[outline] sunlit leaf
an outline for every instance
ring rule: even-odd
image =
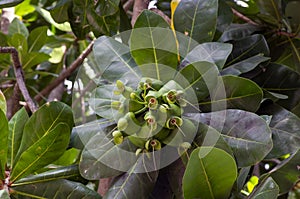
[[[1,142],[0,149],[0,179],[3,180],[7,177],[5,177],[6,175],[5,173],[6,169],[7,158],[8,144],[8,134],[9,136],[8,122],[4,113],[1,109],[0,111],[0,144]]]
[[[6,100],[4,95],[0,89],[0,110],[2,110],[4,114],[5,113],[6,113],[7,108],[6,105]]]

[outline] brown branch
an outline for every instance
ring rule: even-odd
[[[20,90],[31,112],[34,113],[38,108],[29,94],[29,93],[25,84],[23,73],[23,70],[19,59],[18,52],[14,47],[0,47],[0,53],[10,53],[12,57],[14,69],[15,74],[17,83]]]
[[[231,8],[234,15],[235,15],[239,18],[250,24],[255,25],[260,25],[249,18],[242,14],[236,10],[232,8]]]
[[[14,114],[19,110],[20,106],[19,102],[21,97],[21,92],[18,86],[18,84],[15,84],[14,86],[13,93],[9,99],[8,97],[7,104],[7,111],[6,115],[8,119],[11,119]]]
[[[147,9],[149,4],[150,0],[135,0],[133,8],[132,20],[131,21],[132,26],[134,26],[136,20],[140,13],[145,9]]]
[[[52,82],[38,94],[33,98],[38,102],[44,98],[42,97],[49,95],[51,91],[55,88],[60,84],[63,83],[66,78],[72,75],[72,74],[83,62],[85,58],[89,55],[92,50],[94,42],[93,40],[89,45],[75,61],[65,70]]]
[[[125,2],[123,6],[124,11],[127,13],[127,11],[131,8],[132,8],[134,1],[135,0],[129,0]]]

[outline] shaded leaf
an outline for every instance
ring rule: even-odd
[[[5,96],[4,95],[0,89],[0,110],[2,110],[4,114],[5,112],[6,114],[7,109]]]
[[[215,89],[211,94],[211,98],[209,101],[199,102],[200,109],[207,110],[213,109],[218,110],[228,108],[240,109],[252,112],[254,112],[258,109],[263,98],[263,93],[261,88],[257,84],[250,80],[243,78],[229,75],[220,77]]]
[[[231,52],[232,50],[232,45],[230,44],[220,43],[214,42],[211,42],[207,43],[201,44],[197,46],[190,52],[187,55],[183,61],[190,63],[201,61],[205,61],[213,63],[217,65],[219,69],[222,69],[225,63],[227,58]]]
[[[68,14],[68,10],[71,3],[71,0],[59,0],[53,9],[51,9],[50,13],[53,18],[57,23],[61,23],[65,22],[69,20]]]
[[[16,162],[11,174],[11,181],[13,182],[34,172],[51,163],[59,158],[63,154],[65,150],[68,145],[69,137],[70,139],[69,130],[69,125],[62,123],[60,123],[52,129],[47,134],[42,137],[20,155],[20,158]]]
[[[9,142],[8,149],[8,156],[7,154],[8,159],[8,163],[10,170],[14,165],[14,161],[20,146],[21,141],[25,124],[29,118],[29,117],[25,108],[22,108],[10,119],[9,124],[9,129],[8,144]]]
[[[21,59],[21,62],[23,58],[25,58],[26,53],[27,55],[28,46],[27,41],[24,35],[23,35],[19,33],[15,33],[11,38],[10,36],[9,42],[8,40],[9,45],[15,47],[18,52],[21,55],[19,55]]]
[[[233,13],[230,6],[224,1],[223,0],[219,0],[218,3],[219,3],[218,8],[217,26],[217,30],[220,32],[222,32],[226,31],[228,27],[230,27],[231,24],[233,19]]]
[[[40,107],[30,118],[26,123],[24,127],[22,139],[20,147],[17,155],[14,161],[17,161],[23,152],[45,136],[49,134],[59,123],[64,123],[68,125],[70,130],[73,126],[73,114],[71,108],[64,103],[58,102],[52,101],[54,102],[47,103]],[[70,133],[66,131],[61,131],[66,134]]]
[[[225,42],[233,40],[236,40],[250,36],[253,33],[260,30],[261,28],[258,26],[252,25],[247,23],[243,24],[236,24],[233,23],[227,28],[228,29],[224,31],[222,35],[219,39],[220,42]]]
[[[258,185],[256,187],[254,191],[252,192],[250,197],[254,199],[266,199],[264,198],[272,199],[276,199],[278,196],[279,192],[279,188],[275,181],[270,177]]]
[[[156,79],[162,79],[163,76],[159,69],[160,65],[165,65],[173,69],[176,69],[178,61],[176,40],[174,34],[172,30],[168,28],[169,24],[159,15],[151,11],[145,10],[139,15],[136,21],[133,29],[131,35],[130,42],[130,46],[131,54],[137,64],[141,67],[145,64],[150,64],[144,67],[151,67],[152,70],[156,72]],[[145,76],[149,75],[146,72],[144,75]]]
[[[176,31],[183,33],[187,32],[190,39],[193,39],[200,43],[209,42],[213,39],[216,29],[217,24],[218,4],[218,0],[188,0],[179,3],[175,11],[174,16],[174,26]],[[189,46],[186,48],[189,49]]]
[[[22,61],[23,66],[24,70],[25,68],[27,69],[32,67],[45,61],[49,60],[50,56],[48,54],[37,52],[30,52],[32,53],[28,53],[24,55]]]
[[[79,183],[63,179],[58,179],[60,180],[55,180],[48,182],[42,183],[38,183],[15,187],[12,189],[13,193],[11,196],[15,198],[29,199],[34,198],[51,198],[56,199],[60,198],[81,199],[101,199],[101,196],[96,192],[88,188],[84,185]]]
[[[115,198],[113,199],[132,198],[139,198],[144,199],[148,198],[154,187],[158,176],[158,171],[144,172],[141,173],[140,171],[149,168],[147,167],[152,165],[146,164],[153,161],[153,159],[148,157],[144,154],[139,156],[139,157],[135,164],[124,174],[120,176],[116,177],[107,193],[105,194],[104,198],[108,199]]]
[[[80,176],[78,165],[72,165],[70,166],[62,167],[38,174],[29,176],[21,179],[17,181],[12,184],[12,187],[22,186],[30,184],[40,183],[47,182],[60,179],[64,179],[73,178],[79,176]]]
[[[6,175],[5,173],[7,160],[8,142],[8,134],[9,136],[8,122],[4,113],[1,109],[0,111],[0,144],[1,142],[0,149],[0,179],[3,180],[7,177],[5,177]]]
[[[28,47],[29,45],[28,53],[36,51],[39,51],[47,41],[48,35],[47,37],[47,33],[48,27],[47,26],[44,26],[36,28],[30,32],[28,39]]]
[[[11,36],[12,36],[17,33],[22,35],[26,38],[27,38],[29,34],[28,30],[23,22],[18,19],[19,18],[14,18],[10,25],[9,26],[8,31],[8,35]]]
[[[25,0],[1,0],[0,4],[0,8],[11,7],[16,5],[24,1]]]
[[[214,128],[218,131],[222,133],[223,138],[231,148],[236,159],[239,167],[246,167],[255,164],[260,161],[269,153],[272,148],[272,137],[271,131],[266,123],[262,118],[257,115],[253,113],[240,110],[229,109],[229,110],[207,113],[195,114],[193,117],[194,120],[201,122],[210,126]]]
[[[263,14],[268,15],[273,17],[277,20],[278,24],[282,19],[283,13],[282,14],[281,1],[279,0],[271,0],[269,1],[259,0],[257,1],[258,5],[259,9],[260,9],[260,13]]]
[[[119,6],[120,0],[108,0],[110,1],[103,0],[99,0],[97,3],[97,8],[99,13],[97,13],[101,16],[105,16],[112,15],[119,11]]]
[[[220,198],[228,198],[230,194],[231,189],[237,177],[237,168],[234,159],[228,154],[224,151],[220,149],[211,147],[201,147],[194,150],[191,155],[183,179],[183,186],[184,196],[186,199],[201,198],[211,198],[215,199]]]
[[[221,71],[221,74],[224,75],[235,75],[237,76],[244,73],[248,72],[252,70],[261,63],[266,61],[270,59],[269,57],[266,57],[261,54],[259,54],[252,57],[246,59],[234,64],[227,67]]]

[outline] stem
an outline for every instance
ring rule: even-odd
[[[34,113],[38,108],[29,94],[29,93],[25,84],[23,73],[23,70],[20,62],[19,59],[18,51],[13,47],[0,47],[0,53],[10,53],[12,57],[14,69],[15,74],[18,86],[31,112]]]
[[[249,18],[242,14],[236,10],[232,8],[232,10],[233,14],[237,16],[239,18],[250,24],[258,26],[256,25],[260,25],[259,24],[253,21]]]
[[[93,40],[88,46],[76,60],[64,71],[52,82],[46,87],[37,95],[33,98],[38,102],[41,101],[43,98],[43,96],[46,96],[55,88],[61,83],[63,83],[66,78],[72,75],[72,74],[83,62],[85,58],[89,55],[92,50],[94,42]]]

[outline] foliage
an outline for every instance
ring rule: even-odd
[[[136,9],[126,8],[129,1],[55,0],[8,0],[0,2],[0,8],[15,6],[15,13],[18,17],[12,20],[6,33],[0,31],[0,46],[12,46],[18,50],[26,85],[31,95],[38,99],[43,91],[56,80],[58,76],[76,65],[81,67],[64,76],[66,92],[60,92],[60,102],[51,102],[47,92],[38,103],[41,107],[30,115],[24,106],[7,118],[6,113],[11,112],[11,100],[16,92],[14,69],[9,55],[1,53],[0,60],[0,170],[0,198],[101,198],[96,190],[99,179],[110,177],[113,181],[103,198],[295,198],[299,195],[299,186],[300,108],[299,90],[300,68],[299,18],[294,9],[299,9],[299,1],[258,1],[191,0],[173,1],[159,0],[156,5],[165,16],[145,9],[137,16]],[[83,60],[84,48],[93,43],[92,53]],[[170,13],[170,6],[177,4],[175,12]],[[137,17],[134,25],[130,25],[131,18]],[[166,15],[171,17],[171,25],[166,21]]]

